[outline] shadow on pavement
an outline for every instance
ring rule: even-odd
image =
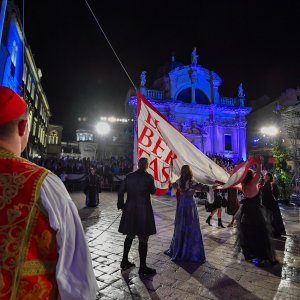
[[[135,292],[133,293],[131,289],[130,284],[132,278],[130,274],[130,269],[129,269],[123,272],[121,272],[121,275],[127,286],[129,292],[132,299],[136,299],[134,298],[141,296]]]
[[[200,266],[204,264],[205,263],[189,262],[180,262],[172,261],[176,264],[190,274],[193,274]]]
[[[79,210],[78,212],[84,228],[85,233],[86,232],[88,228],[98,223],[101,216],[101,212],[98,205],[98,207],[91,208],[93,207],[85,207]]]
[[[201,274],[202,268],[196,265],[190,266],[190,262],[185,264],[187,265],[179,264],[183,269],[191,274],[193,278],[197,280],[201,285],[218,299],[252,299],[256,300],[261,299],[250,291],[243,287],[235,280],[231,278],[221,271],[217,269],[212,265],[208,261],[201,265],[206,270],[212,270]],[[200,276],[197,272],[198,268],[200,272]]]
[[[140,277],[141,282],[142,282],[147,289],[152,300],[153,299],[159,299],[161,298],[157,295],[156,290],[156,288],[154,287],[152,279],[155,275],[151,277],[141,276]]]
[[[212,234],[210,234],[206,233],[205,236],[205,238],[208,238],[217,243],[221,246],[223,244],[225,244],[228,240],[228,238],[224,237],[219,237]]]
[[[260,266],[257,268],[263,269],[265,271],[270,273],[279,278],[281,278],[282,269],[282,265],[283,264],[279,263],[273,266],[269,266],[261,267]]]

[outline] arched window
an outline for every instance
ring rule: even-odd
[[[206,95],[202,90],[198,89],[196,89],[195,92],[195,99],[197,104],[210,104],[209,100]]]
[[[48,139],[48,143],[51,144],[58,144],[58,132],[56,130],[52,130],[49,135]]]
[[[191,92],[191,88],[187,88],[183,90],[182,90],[178,95],[176,100],[181,101],[185,103],[191,103],[192,99]]]
[[[16,62],[17,58],[18,47],[16,43],[16,41],[13,41],[12,49],[11,60],[14,66],[16,66]]]
[[[179,93],[176,100],[181,101],[185,103],[191,103],[192,101],[192,89],[190,88],[186,88]],[[197,104],[210,104],[209,100],[205,93],[201,90],[200,89],[196,89],[195,92],[195,100]]]
[[[13,78],[15,74],[15,72],[17,57],[18,47],[16,43],[16,41],[13,41],[12,47],[11,60],[11,74]]]

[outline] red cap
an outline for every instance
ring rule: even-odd
[[[0,86],[0,124],[3,124],[11,121],[16,119],[22,115],[23,115],[26,110],[27,106],[27,105],[23,98],[22,98],[10,88],[4,86]]]

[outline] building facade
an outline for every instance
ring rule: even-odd
[[[102,122],[106,122],[110,128],[108,133],[105,135],[98,134],[96,138],[98,142],[98,159],[107,159],[111,157],[119,158],[121,157],[125,158],[132,159],[133,137],[133,119],[124,118],[106,117],[102,117]]]
[[[219,88],[222,83],[222,79],[218,74],[203,67],[197,63],[197,55],[194,48],[190,65],[184,65],[177,62],[173,56],[169,70],[154,82],[154,89],[148,89],[146,86],[146,72],[142,72],[141,79],[140,90],[155,107],[191,142],[204,153],[209,155],[218,154],[234,160],[235,161],[246,160],[247,156],[246,131],[246,117],[252,109],[245,106],[245,95],[243,89],[242,84],[238,87],[236,97],[225,97],[219,94]],[[132,109],[133,115],[135,111],[136,100],[136,96],[131,96],[127,101]]]
[[[101,117],[101,123],[104,123],[109,129],[107,133],[99,132],[92,126],[82,123],[82,122],[78,124],[79,129],[76,130],[76,140],[66,142],[62,140],[62,126],[56,125],[49,125],[48,136],[47,155],[53,157],[58,157],[62,158],[66,157],[83,159],[84,158],[92,160],[105,160],[113,157],[118,158],[127,158],[132,159],[133,135],[133,120],[129,119],[112,117]]]
[[[286,149],[288,153],[288,158],[287,163],[289,166],[293,175],[292,181],[295,187],[295,190],[299,197],[300,189],[300,89],[289,88],[282,93],[279,97],[270,100],[268,104],[260,106],[259,99],[256,104],[256,108],[248,117],[249,130],[248,133],[248,146],[250,154],[259,154],[264,156],[268,160],[265,160],[265,167],[268,169],[272,169],[276,163],[273,157],[272,150],[273,146],[278,143]],[[276,134],[269,135],[261,131],[263,127],[267,128],[271,126],[277,130]]]
[[[24,155],[30,158],[37,156],[41,156],[46,154],[47,138],[49,119],[51,115],[49,105],[41,83],[42,73],[40,69],[36,66],[33,55],[29,46],[27,43],[22,30],[22,25],[18,8],[13,4],[8,2],[7,7],[3,5],[4,10],[0,12],[4,17],[2,25],[2,34],[0,50],[0,84],[9,87],[22,96],[28,104],[29,112],[29,121],[30,133],[27,151]]]
[[[255,109],[246,117],[249,125],[248,134],[248,147],[250,155],[259,153],[267,156],[271,156],[271,150],[275,142],[280,139],[292,156],[298,156],[300,159],[300,118],[299,114],[300,94],[300,88],[294,89],[291,88],[286,90],[278,97],[274,99],[270,99],[269,103],[261,105],[259,98],[254,107]],[[275,135],[270,135],[262,133],[261,130],[264,127],[272,127],[278,128],[278,133]]]
[[[62,140],[62,136],[63,126],[59,125],[49,124],[47,130],[47,156],[56,157],[58,157],[59,158],[62,151],[62,144],[61,146]]]

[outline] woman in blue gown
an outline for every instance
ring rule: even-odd
[[[201,233],[198,213],[196,204],[193,198],[194,191],[207,189],[207,187],[194,181],[192,171],[188,165],[184,165],[181,170],[181,176],[173,185],[174,188],[180,190],[180,196],[176,211],[174,234],[169,249],[164,253],[171,257],[173,261],[184,261],[205,263],[205,252]]]

